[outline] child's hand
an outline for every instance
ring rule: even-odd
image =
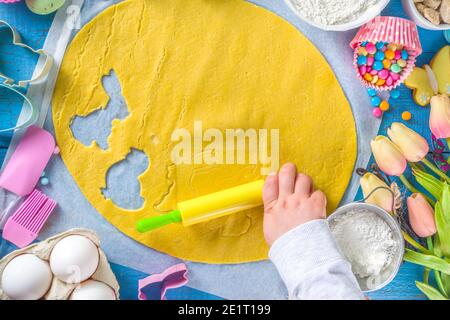
[[[313,220],[322,219],[326,219],[326,196],[320,191],[313,191],[312,179],[308,176],[297,172],[296,165],[289,163],[282,167],[278,175],[275,174],[267,176],[263,190],[264,214],[264,233],[267,243],[271,245],[281,236],[297,226]]]

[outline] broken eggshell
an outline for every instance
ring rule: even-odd
[[[75,235],[87,237],[97,247],[99,260],[98,265],[95,271],[89,279],[101,282],[113,289],[116,299],[119,299],[119,285],[103,251],[100,247],[100,242],[98,237],[93,231],[85,229],[72,229],[40,242],[12,252],[0,260],[0,280],[9,262],[20,255],[27,254],[32,254],[45,261],[49,262],[52,251],[59,241],[69,236]],[[50,287],[42,298],[46,300],[68,300],[76,288],[80,287],[79,283],[72,284],[61,281],[58,277],[54,276],[53,277]],[[10,300],[13,298],[8,296],[0,282],[0,300]]]
[[[41,15],[44,15],[49,14],[54,12],[63,6],[65,2],[65,0],[26,0],[27,7],[34,13]]]

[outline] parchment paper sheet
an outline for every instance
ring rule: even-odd
[[[181,261],[144,246],[125,236],[108,223],[87,201],[81,193],[59,156],[53,158],[46,171],[51,184],[40,189],[60,204],[40,235],[41,240],[74,227],[82,227],[95,230],[101,238],[102,247],[110,261],[148,273],[158,273],[170,266]],[[358,131],[358,158],[356,167],[365,167],[370,157],[369,140],[377,134],[380,123],[371,114],[369,99],[365,90],[356,77],[352,65],[352,52],[348,45],[357,30],[342,33],[321,31],[302,22],[290,11],[282,0],[252,0],[255,4],[263,6],[284,18],[301,30],[318,48],[329,62],[344,90],[352,106]],[[190,281],[188,286],[229,299],[283,299],[287,297],[287,292],[273,265],[268,261],[235,265],[210,265],[187,262]],[[53,132],[51,116],[45,117],[49,108],[55,79],[60,62],[68,40],[74,33],[61,31],[67,19],[71,17],[67,10],[72,5],[80,6],[84,3],[81,13],[80,25],[82,26],[107,7],[119,1],[97,0],[74,0],[69,2],[57,13],[44,47],[55,57],[56,65],[47,82],[30,88],[29,94],[42,109],[41,124],[46,118],[44,127]],[[350,202],[354,199],[359,184],[358,179],[354,176],[342,203]],[[19,137],[19,132],[14,139],[9,151],[11,151]],[[127,190],[126,184],[131,182],[124,181],[124,190]],[[4,199],[0,195],[0,205]]]

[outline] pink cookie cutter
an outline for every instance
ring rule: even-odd
[[[50,159],[55,150],[55,141],[52,135],[47,131],[36,126],[30,126],[27,130],[7,164],[0,177],[0,187],[1,187],[20,196],[25,196],[29,194],[33,191]]]
[[[167,290],[181,287],[188,283],[187,273],[187,269],[186,264],[182,263],[170,267],[161,273],[152,275],[143,279],[139,280],[138,285],[138,296],[139,300],[166,300],[166,294]]]

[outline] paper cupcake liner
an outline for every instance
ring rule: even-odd
[[[354,49],[354,61],[353,63],[358,77],[367,88],[372,88],[379,91],[388,91],[394,89],[403,83],[410,74],[414,68],[417,56],[422,53],[422,49],[418,33],[416,24],[412,21],[396,17],[379,16],[373,19],[361,28],[349,45]],[[360,75],[357,63],[357,51],[363,41],[369,41],[375,43],[379,41],[402,45],[408,53],[409,57],[407,61],[407,65],[400,74],[400,78],[392,86],[377,86],[368,82]]]

